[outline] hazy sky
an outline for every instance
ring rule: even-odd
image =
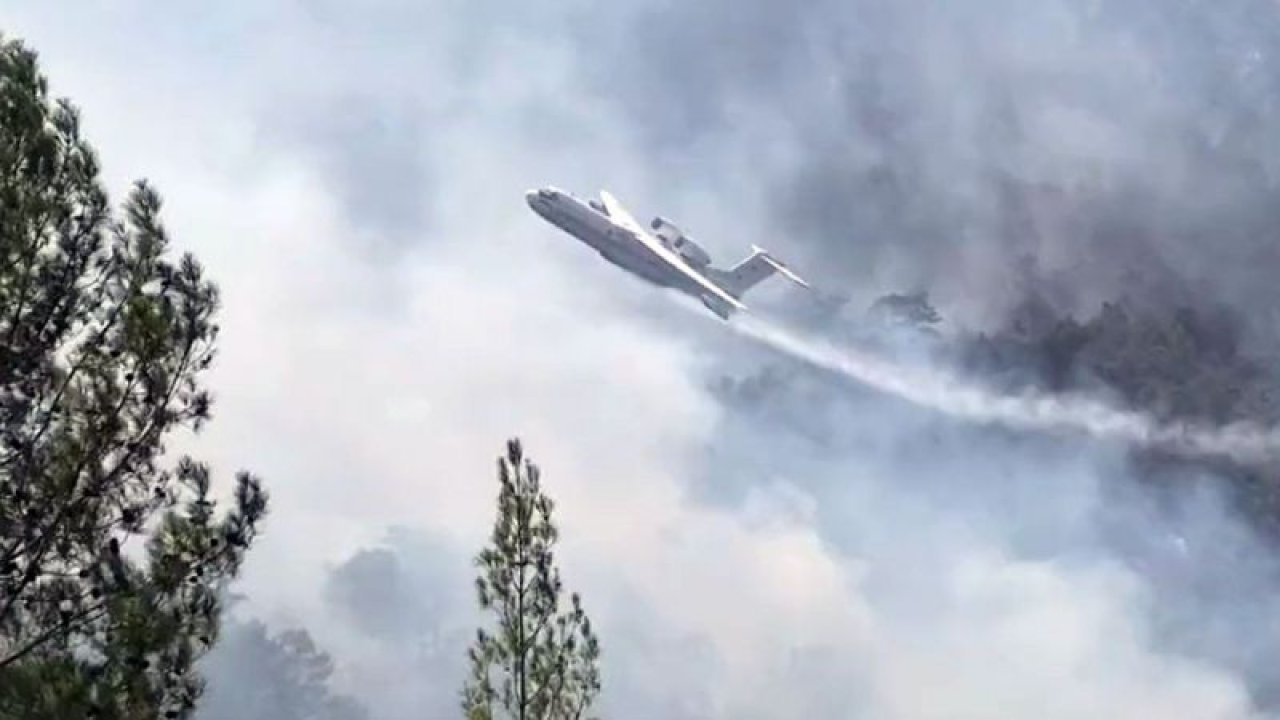
[[[659,213],[688,228],[722,262],[735,262],[752,242],[770,248],[828,289],[864,300],[887,290],[930,288],[951,316],[974,324],[994,317],[1022,292],[1014,268],[1021,253],[1066,307],[1088,307],[1121,287],[1206,296],[1251,306],[1259,323],[1274,313],[1273,174],[1280,166],[1274,86],[1276,6],[1259,1],[1038,3],[737,0],[536,4],[506,0],[241,2],[212,5],[22,1],[0,8],[0,26],[38,49],[55,92],[75,99],[117,199],[136,176],[158,185],[174,240],[203,259],[225,295],[214,423],[193,445],[226,477],[242,466],[262,474],[273,496],[273,516],[240,584],[254,613],[276,625],[302,623],[338,658],[344,684],[382,720],[453,716],[472,616],[469,559],[488,534],[495,494],[494,459],[510,434],[522,436],[558,502],[566,583],[582,591],[605,643],[603,709],[610,718],[1175,718],[1252,719],[1278,686],[1270,561],[1213,497],[1185,498],[1170,511],[1114,489],[1126,470],[1120,449],[968,428],[806,375],[788,395],[743,406],[709,391],[710,378],[764,361],[707,316],[688,314],[548,226],[524,206],[523,190],[548,182],[586,194],[607,186],[643,218]],[[780,282],[757,292],[763,302],[795,302]],[[1010,186],[1037,186],[1033,199],[1009,200]]]

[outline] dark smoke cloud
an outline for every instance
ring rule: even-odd
[[[560,182],[583,191],[620,184],[734,254],[757,220],[774,247],[827,289],[872,297],[884,290],[929,289],[947,318],[991,319],[1035,289],[1059,308],[1084,308],[1117,292],[1229,300],[1260,327],[1271,307],[1268,188],[1277,157],[1270,109],[1274,10],[1257,3],[967,3],[885,2],[529,3],[384,1],[367,5],[232,3],[212,27],[179,12],[138,26],[163,42],[168,65],[111,52],[138,46],[134,17],[79,7],[116,30],[70,29],[61,16],[32,5],[24,13],[79,78],[116,156],[157,163],[191,201],[174,219],[215,250],[252,227],[260,240],[222,251],[229,303],[220,460],[261,457],[278,498],[274,529],[253,557],[252,589],[300,617],[341,666],[338,683],[381,720],[454,716],[466,642],[477,623],[467,565],[493,509],[490,455],[509,431],[528,431],[564,514],[565,565],[606,640],[606,715],[615,719],[990,716],[1243,718],[1275,704],[1274,571],[1266,550],[1223,502],[1172,490],[1162,503],[1130,488],[1126,448],[965,426],[797,369],[754,398],[704,397],[688,379],[695,366],[754,373],[767,353],[742,351],[699,318],[686,343],[610,303],[618,295],[665,301],[576,253],[526,215],[518,192],[532,182]],[[164,117],[184,148],[242,121],[261,144],[229,165],[164,163],[135,117],[196,81]],[[374,248],[405,246],[424,216],[433,230],[401,302],[376,302],[392,272],[351,272],[366,227]],[[372,532],[398,520],[448,536],[367,542]],[[116,95],[132,87],[140,104],[122,109]],[[435,197],[413,213],[411,197],[426,189]],[[251,189],[228,166],[254,175]],[[250,681],[231,674],[228,693]]]
[[[616,43],[592,41],[608,60],[585,68],[587,85],[622,108],[636,142],[650,152],[676,154],[718,135],[743,133],[743,125],[767,128],[733,153],[768,155],[773,144],[792,148],[791,162],[762,169],[756,180],[772,199],[778,230],[807,248],[807,258],[826,284],[852,293],[932,287],[943,306],[973,307],[978,318],[1014,305],[1033,286],[1067,310],[1087,311],[1125,291],[1155,302],[1220,301],[1248,314],[1258,332],[1275,325],[1278,294],[1271,272],[1280,260],[1280,206],[1273,201],[1280,161],[1280,53],[1280,9],[1264,0],[1232,0],[1224,3],[1110,1],[1029,3],[995,0],[948,5],[926,2],[752,2],[651,5],[627,14]]]

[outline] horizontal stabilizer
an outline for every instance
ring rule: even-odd
[[[776,271],[785,277],[799,285],[806,288],[810,288],[810,284],[797,275],[784,264],[770,255],[768,251],[753,244],[752,246],[753,253],[762,260],[767,263]]]

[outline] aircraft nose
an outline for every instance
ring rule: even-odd
[[[535,188],[527,191],[525,194],[526,201],[530,207],[536,210],[541,211],[549,207],[552,200],[557,197],[557,192],[551,188]]]

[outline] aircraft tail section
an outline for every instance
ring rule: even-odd
[[[752,254],[729,270],[722,270],[714,272],[714,281],[735,298],[739,298],[749,290],[774,274],[777,273],[806,288],[810,285],[762,248],[752,245]]]

